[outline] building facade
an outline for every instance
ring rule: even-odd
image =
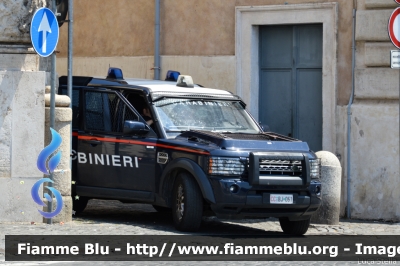
[[[400,207],[397,203],[400,198],[399,169],[399,72],[390,68],[390,50],[396,48],[390,43],[387,31],[387,21],[397,4],[391,0],[213,0],[198,1],[192,0],[161,0],[161,32],[160,36],[161,72],[162,79],[168,70],[173,69],[192,76],[195,82],[204,86],[228,90],[242,97],[257,120],[270,126],[271,130],[307,141],[314,151],[325,150],[334,153],[340,160],[343,170],[342,181],[341,213],[343,217],[349,204],[352,218],[395,220],[400,220]],[[154,78],[154,43],[155,1],[145,0],[113,0],[74,1],[74,75],[105,76],[109,66],[121,67],[125,77]],[[59,75],[67,75],[67,26],[62,26],[58,49],[57,68]],[[355,13],[355,35],[352,29]],[[349,183],[350,198],[346,197]],[[350,172],[350,182],[346,178]],[[353,50],[353,38],[356,45]]]

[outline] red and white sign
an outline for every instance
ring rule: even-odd
[[[398,4],[400,4],[400,0],[393,0]]]
[[[388,28],[389,36],[393,44],[400,50],[400,7],[394,10],[389,20]]]

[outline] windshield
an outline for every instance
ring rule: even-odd
[[[202,130],[218,132],[247,133],[259,133],[259,128],[251,118],[245,111],[241,104],[237,101],[211,100],[165,98],[165,99],[155,102],[156,110],[161,123],[166,133],[168,138],[174,137],[184,131],[191,130]]]

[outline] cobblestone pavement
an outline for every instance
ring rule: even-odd
[[[22,265],[43,265],[47,264],[70,265],[66,262],[31,262],[27,263],[17,262],[4,262],[5,235],[130,235],[180,235],[185,234],[174,229],[170,213],[157,213],[151,205],[141,204],[124,204],[117,201],[90,200],[87,209],[78,217],[74,218],[70,223],[49,225],[42,223],[33,224],[29,223],[0,223],[0,264]],[[221,221],[214,217],[208,217],[203,220],[200,232],[196,233],[201,235],[230,234],[274,235],[283,235],[277,219],[266,219],[233,221]],[[400,223],[393,223],[377,221],[366,221],[342,219],[338,225],[333,226],[312,224],[306,235],[400,235]],[[290,265],[294,262],[232,262],[226,263],[204,262],[194,263],[190,264],[213,265],[261,265],[269,264]],[[296,265],[343,265],[343,262],[301,262]],[[146,265],[171,265],[171,262],[145,262]],[[113,265],[128,265],[139,264],[139,262],[114,262]],[[74,265],[87,265],[87,262],[74,262]],[[108,265],[108,262],[96,262],[96,265]],[[173,264],[184,265],[188,263],[181,262]]]

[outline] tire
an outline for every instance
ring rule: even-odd
[[[287,218],[279,218],[280,225],[284,233],[294,235],[304,235],[307,231],[309,227],[310,223],[311,217],[306,220],[294,221],[289,221],[289,219]]]
[[[83,212],[87,205],[89,199],[85,197],[79,197],[79,199],[75,199],[75,194],[73,197],[72,195],[73,211],[74,213],[75,211],[75,216],[78,215]]]
[[[202,219],[203,211],[203,197],[198,185],[194,179],[190,174],[184,173],[180,173],[175,180],[172,197],[172,209],[173,221],[175,226],[177,230],[182,231],[197,231],[200,227]]]
[[[163,213],[171,212],[172,211],[171,208],[165,207],[154,205],[152,205],[154,209],[158,212]]]

